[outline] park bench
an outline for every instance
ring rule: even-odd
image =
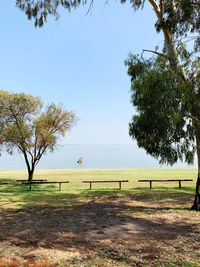
[[[127,180],[103,180],[105,181],[100,180],[96,181],[98,180],[94,181],[81,181],[84,183],[90,183],[90,191],[92,188],[92,183],[117,183],[115,182],[119,183],[119,188],[121,191],[121,183],[124,182],[130,182]]]
[[[179,188],[181,188],[181,182],[190,181],[194,181],[191,179],[171,179],[167,180],[138,180],[138,182],[149,182],[150,186],[150,189],[152,189],[152,182],[160,182],[158,183],[167,182],[179,182]]]
[[[42,182],[47,181],[47,179],[33,179],[32,182]],[[28,182],[27,178],[26,180],[24,179],[20,179],[22,180],[16,180],[17,182],[26,183]]]
[[[0,182],[0,186],[1,185],[9,184],[7,182]]]
[[[27,181],[22,183],[25,184],[30,185],[29,190],[30,191],[32,191],[32,185],[35,184],[43,185],[46,184],[59,184],[59,191],[61,191],[61,185],[64,183],[69,183],[69,181],[44,181],[40,182],[36,181],[32,181],[32,182]]]

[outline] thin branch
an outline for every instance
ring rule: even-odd
[[[186,114],[186,116],[187,116],[193,120],[194,120],[199,123],[200,121],[199,119],[195,117],[190,114]]]
[[[89,7],[86,13],[87,16],[89,13],[92,13],[93,6],[94,2],[94,0],[91,0],[90,5],[89,3]]]
[[[189,36],[188,35],[187,40],[186,37],[183,37],[179,40],[176,41],[179,42],[180,44],[180,42],[184,44],[197,39],[200,37],[197,35],[195,36]],[[182,40],[186,39],[185,41]]]
[[[34,158],[32,153],[31,152],[31,151],[26,148],[25,147],[25,151],[29,154],[31,158],[31,162],[33,162]]]
[[[200,68],[197,68],[197,69],[194,73],[192,77],[193,82],[196,78],[200,77]]]
[[[106,0],[104,4],[104,6],[107,5],[109,5],[109,0]]]
[[[145,49],[143,49],[142,56],[144,52],[148,52],[153,53],[166,58],[168,59],[170,58],[166,55],[162,53],[156,51]]]

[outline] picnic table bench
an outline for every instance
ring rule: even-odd
[[[33,179],[32,182],[42,182],[47,181],[47,179]],[[30,182],[26,179],[27,180],[24,179],[20,179],[22,180],[15,180],[18,182],[25,183]]]
[[[179,188],[181,188],[181,182],[190,181],[194,181],[191,179],[176,179],[162,180],[156,180],[150,179],[148,180],[138,180],[138,182],[149,182],[150,184],[150,189],[152,189],[152,182],[161,182],[159,183],[166,182],[179,182]]]
[[[103,180],[105,181],[99,180],[95,180],[93,181],[81,181],[84,183],[90,183],[90,191],[92,188],[92,183],[115,183],[115,182],[119,183],[119,188],[121,191],[121,183],[124,182],[130,182],[127,180]]]
[[[0,186],[1,185],[9,184],[7,182],[0,182]]]
[[[39,185],[43,184],[41,185],[46,184],[59,184],[59,191],[61,191],[61,185],[64,183],[69,183],[69,181],[41,181],[43,182],[33,181],[32,182],[26,181],[28,182],[23,182],[23,184],[28,184],[30,185],[29,190],[30,191],[32,191],[32,185],[35,184],[41,184]]]

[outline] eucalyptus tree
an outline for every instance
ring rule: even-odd
[[[196,186],[196,193],[194,203],[191,209],[200,210],[200,109],[200,59],[199,55],[200,41],[199,35],[200,27],[200,2],[187,0],[178,1],[174,0],[170,1],[164,0],[163,1],[149,0],[157,17],[157,21],[155,25],[156,30],[163,33],[164,41],[164,45],[161,51],[144,49],[143,52],[150,52],[159,57],[154,63],[150,60],[143,61],[133,57],[128,59],[129,70],[132,80],[132,88],[137,88],[137,83],[144,78],[148,80],[149,84],[146,84],[147,88],[153,86],[155,89],[155,94],[150,90],[151,93],[146,95],[145,98],[150,98],[152,107],[150,107],[150,102],[148,102],[149,110],[153,111],[157,102],[157,98],[154,99],[156,93],[156,88],[160,87],[163,92],[160,103],[157,107],[158,112],[157,117],[157,123],[154,124],[155,120],[150,121],[153,134],[146,139],[151,142],[143,145],[147,152],[156,157],[160,156],[161,162],[168,162],[172,164],[179,159],[185,158],[186,162],[191,163],[193,159],[194,151],[197,151],[198,167],[198,176]],[[135,117],[130,125],[130,135],[138,140],[142,137],[137,136],[137,125],[144,123],[144,119],[146,112],[140,112],[143,119],[141,121]],[[132,98],[134,103],[137,107],[137,96],[135,100],[133,99],[137,94],[133,93]],[[189,40],[194,44],[187,49],[186,44]],[[165,107],[168,120],[161,116],[165,111]],[[159,136],[158,132],[161,134],[160,130],[162,130],[161,141],[157,140]],[[148,130],[143,128],[144,132],[144,138]],[[161,56],[165,62],[159,63]],[[141,1],[138,1],[138,7],[142,5]],[[142,69],[146,69],[146,77]],[[161,104],[162,100],[166,101],[168,98],[167,102]],[[140,147],[142,141],[138,141]],[[165,127],[159,128],[165,124],[166,123]]]
[[[200,151],[199,142],[200,134],[199,130],[200,120],[199,96],[197,94],[197,89],[200,93],[200,82],[195,82],[195,85],[189,90],[185,83],[180,77],[174,75],[166,58],[158,56],[146,59],[140,56],[130,55],[126,62],[128,69],[128,73],[131,79],[131,101],[136,110],[129,125],[129,133],[131,137],[137,141],[138,146],[145,149],[147,153],[159,160],[162,165],[164,163],[172,165],[180,160],[192,165],[194,158],[196,152],[199,163]],[[197,185],[197,192],[193,207],[195,209],[200,209],[199,196],[199,185]]]
[[[48,152],[53,152],[57,144],[60,137],[64,137],[67,131],[69,131],[76,121],[75,114],[64,109],[62,105],[56,105],[52,103],[43,109],[43,105],[39,97],[34,97],[34,96],[22,93],[11,93],[1,90],[0,93],[0,106],[2,109],[0,116],[0,120],[2,141],[8,153],[12,154],[16,150],[21,153],[24,157],[28,172],[28,180],[31,181],[36,167],[42,156]]]

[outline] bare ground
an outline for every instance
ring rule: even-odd
[[[86,202],[81,200],[72,205],[64,202],[62,206],[57,207],[53,205],[43,206],[33,206],[17,209],[6,209],[0,212],[0,266],[33,266],[37,267],[44,266],[153,266],[200,266],[200,214],[189,210],[188,203],[192,203],[192,195],[188,193],[179,195],[178,193],[169,193],[169,198],[165,198],[160,200],[145,199],[143,195],[138,194],[118,197],[114,196],[108,197],[88,197]],[[187,263],[192,265],[183,265]]]

